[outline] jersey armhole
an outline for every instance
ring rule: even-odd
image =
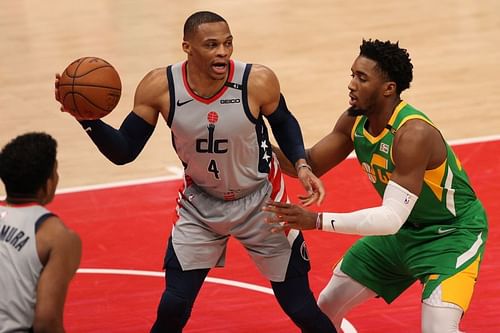
[[[38,218],[38,219],[35,223],[35,234],[37,233],[39,229],[43,222],[44,222],[49,218],[54,216],[56,217],[58,216],[52,213],[46,213]]]
[[[168,65],[166,69],[167,78],[169,93],[169,98],[170,102],[169,109],[169,113],[167,121],[167,125],[169,128],[171,127],[175,111],[175,89],[173,81],[172,69],[172,65]]]
[[[246,64],[242,80],[242,102],[244,111],[247,117],[252,123],[256,124],[259,120],[259,119],[254,118],[254,117],[250,111],[250,108],[248,102],[248,80],[251,68],[252,68],[252,64]]]
[[[351,134],[350,134],[352,142],[354,142],[354,135],[357,127],[359,123],[360,122],[362,117],[360,116],[356,117],[356,118],[351,130]]]

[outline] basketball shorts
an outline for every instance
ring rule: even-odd
[[[466,311],[469,306],[488,234],[487,219],[484,209],[478,200],[463,216],[448,223],[428,225],[417,227],[407,223],[394,235],[382,236],[369,236],[359,239],[346,253],[341,265],[342,271],[357,281],[375,292],[389,304],[418,279],[423,285],[422,300],[432,305],[442,306],[447,303],[455,305]]]
[[[270,225],[266,223],[265,218],[271,213],[262,211],[262,207],[272,192],[272,185],[266,181],[254,192],[237,200],[225,201],[214,197],[204,192],[194,184],[189,185],[184,191],[178,206],[178,218],[172,230],[172,242],[175,252],[183,270],[202,269],[224,266],[227,243],[230,236],[234,237],[243,245],[261,273],[269,280],[277,282],[284,281],[289,264],[304,275],[310,268],[304,241],[300,232],[292,229],[288,232],[272,233]],[[292,247],[295,241],[302,242],[293,247],[295,251],[299,251],[300,255],[292,255]]]

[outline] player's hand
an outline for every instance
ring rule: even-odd
[[[272,225],[271,232],[280,232],[288,228],[305,230],[310,229],[315,229],[318,213],[310,211],[298,205],[290,203],[284,203],[272,201],[267,201],[265,206],[261,209],[264,211],[275,213],[266,219],[266,222]]]
[[[71,114],[75,119],[79,120],[83,120],[85,119],[81,119],[73,113],[66,109],[64,107],[61,100],[60,101],[59,89],[59,85],[60,77],[61,77],[59,73],[56,73],[55,76],[55,84],[54,82],[55,88],[54,92],[55,94],[55,98],[60,104],[60,110],[61,112],[65,112]]]
[[[297,172],[298,177],[307,193],[305,194],[299,195],[299,199],[304,206],[310,206],[311,204],[316,203],[319,205],[323,202],[325,195],[325,190],[322,182],[319,178],[315,176],[309,168],[305,167],[301,167]]]
[[[55,94],[55,98],[60,104],[61,102],[61,111],[64,111],[64,109],[62,105],[62,101],[60,100],[59,91],[59,85],[60,77],[61,77],[59,73],[56,73],[55,76],[55,91],[54,89]]]

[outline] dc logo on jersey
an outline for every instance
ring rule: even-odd
[[[225,139],[215,139],[214,137],[215,125],[218,121],[219,117],[218,113],[214,111],[210,111],[207,115],[207,119],[209,124],[207,127],[208,131],[208,138],[198,139],[196,141],[196,152],[201,153],[215,153],[219,154],[226,153],[228,150],[227,145],[229,140]]]

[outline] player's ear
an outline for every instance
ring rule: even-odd
[[[384,96],[390,96],[397,93],[396,89],[397,87],[396,83],[393,81],[389,81],[385,83],[384,92]]]
[[[189,55],[191,55],[191,49],[190,44],[189,42],[184,40],[182,43],[182,48],[185,53]]]

